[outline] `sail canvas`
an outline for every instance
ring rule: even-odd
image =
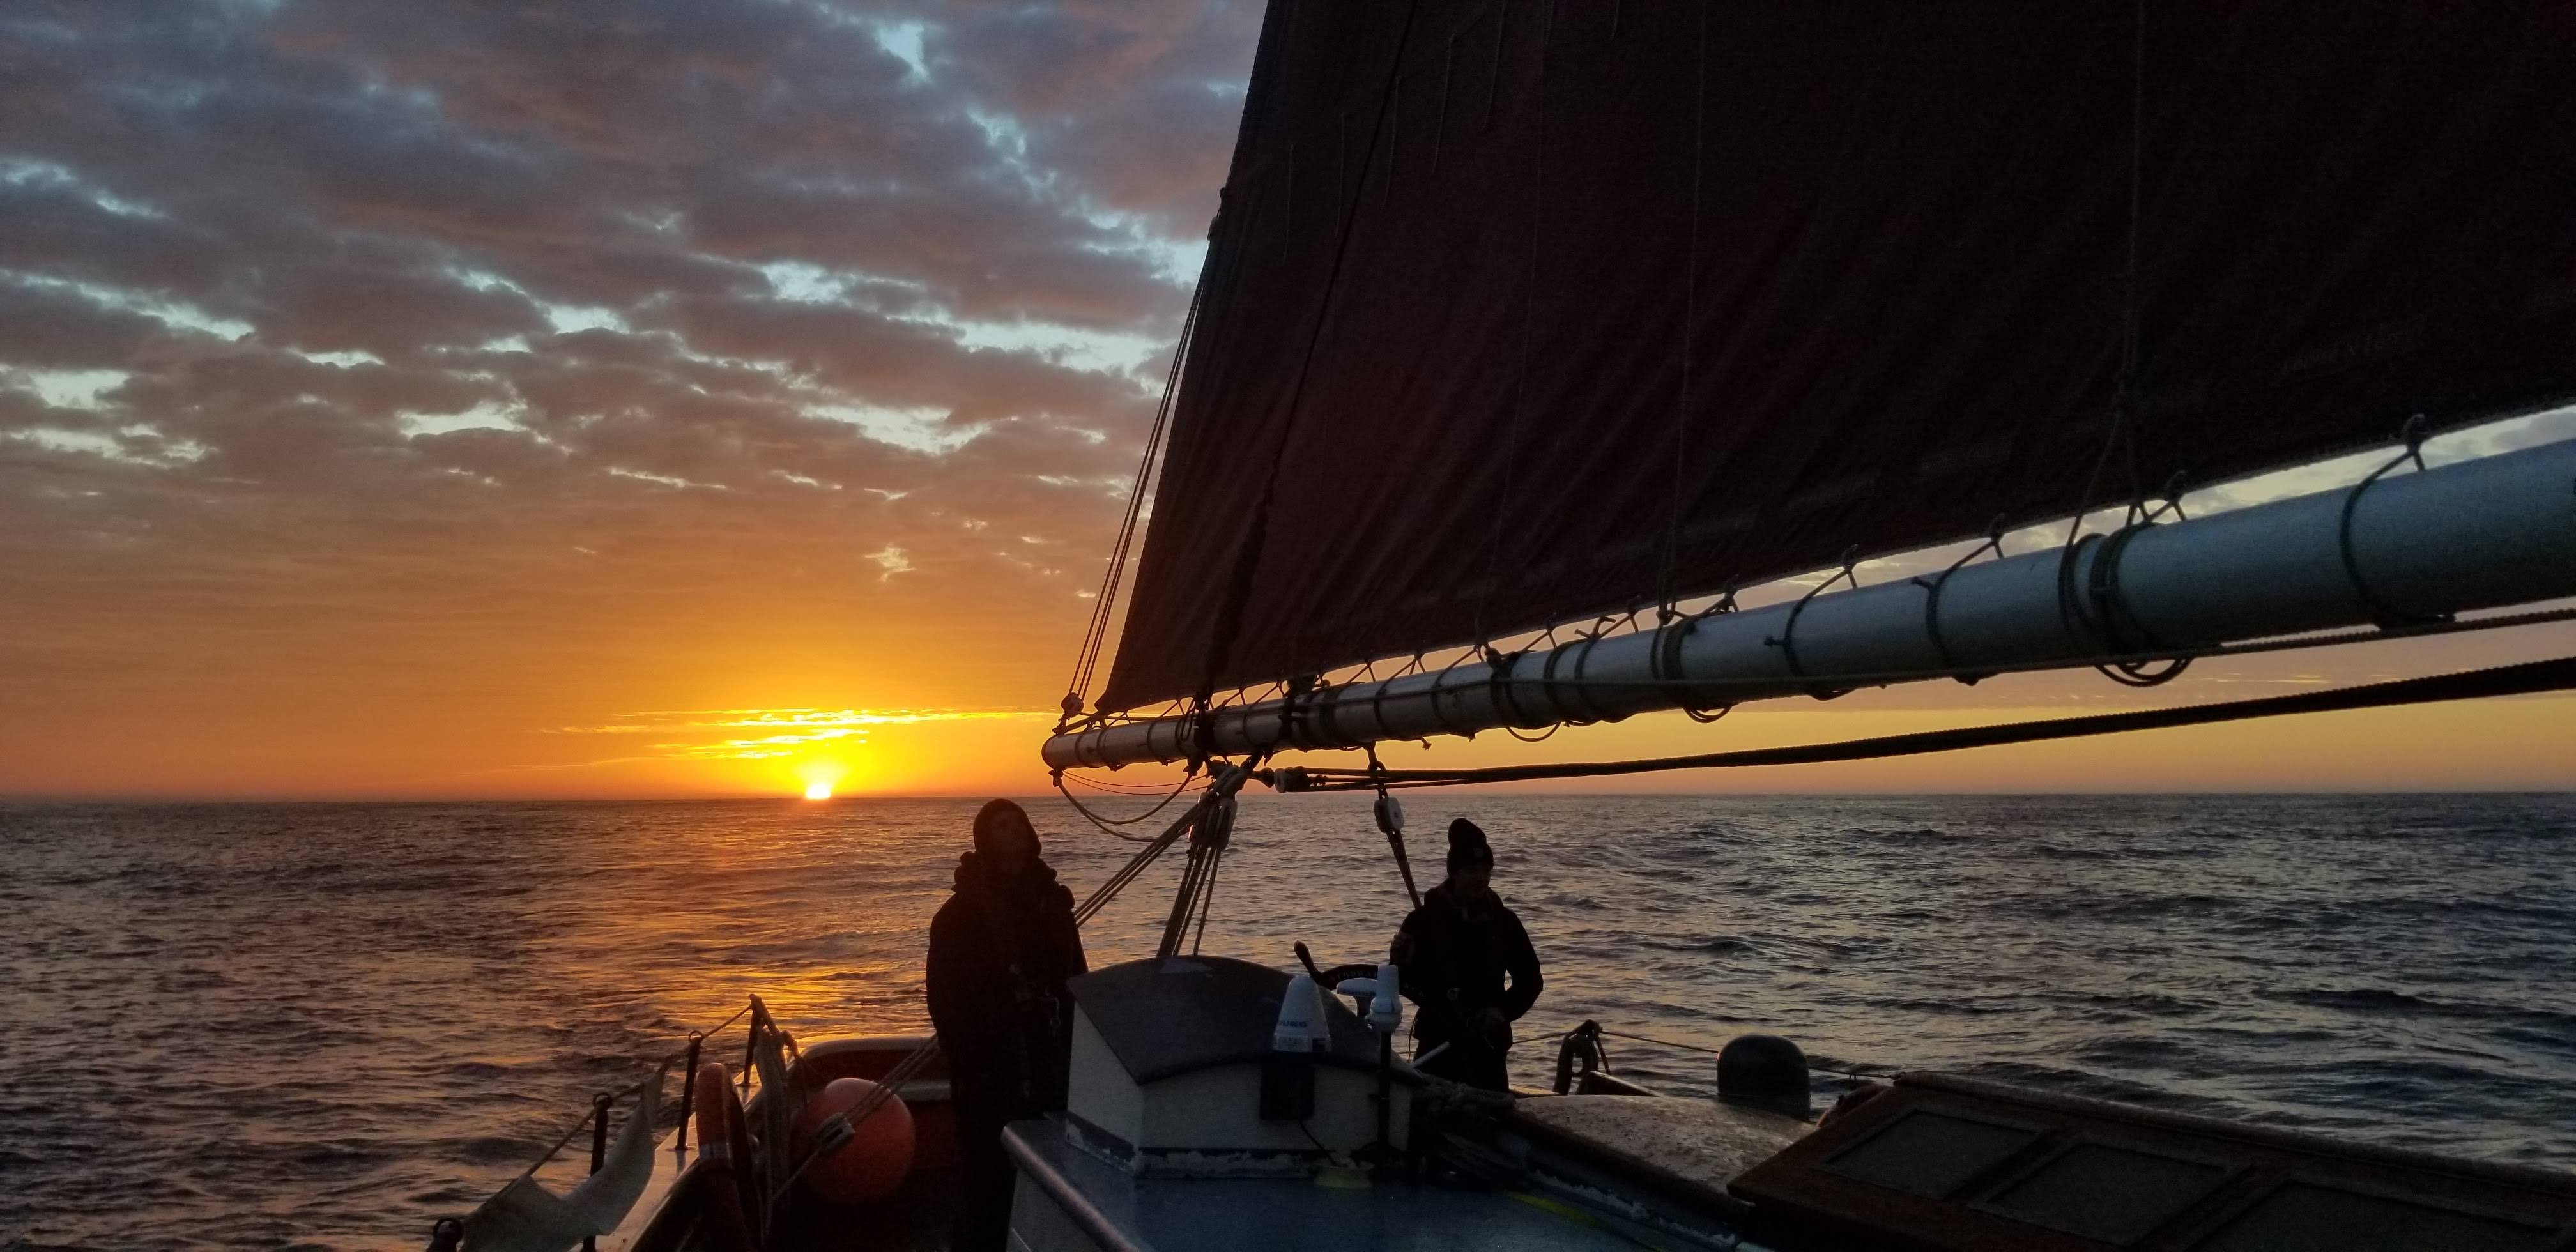
[[[1130,708],[1463,643],[1896,551],[2388,440],[2413,413],[2450,425],[2532,408],[2576,392],[2576,6],[2533,0],[2466,6],[2097,0],[2058,4],[1844,0],[1795,5],[1634,0],[1438,0],[1359,5],[1276,2],[1264,31],[1126,630],[1101,708]]]

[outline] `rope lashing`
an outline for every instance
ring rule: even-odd
[[[1792,608],[1779,636],[1765,639],[1766,644],[1780,649],[1786,666],[1792,676],[1803,679],[1807,677],[1796,649],[1795,637],[1798,620],[1816,597],[1839,582],[1848,582],[1856,588],[1854,549],[1847,549],[1842,558],[1840,570],[1808,590]],[[1807,693],[1819,701],[1835,699],[1850,692],[1852,688],[1847,686],[1834,688],[1814,688]]]
[[[1474,738],[1475,729],[1471,727],[1462,728],[1450,718],[1455,691],[1472,688],[1452,687],[1448,679],[1460,666],[1481,658],[1471,649],[1455,657],[1434,676],[1428,693],[1434,718],[1444,732],[1470,739]]]
[[[1593,651],[1614,619],[1604,615],[1576,637],[1580,648],[1566,647],[1552,648],[1545,654],[1540,676],[1541,694],[1545,696],[1550,710],[1562,724],[1579,725],[1595,724],[1602,719],[1603,712],[1585,696],[1581,685]],[[1569,715],[1557,697],[1560,692],[1569,690],[1577,695],[1580,705],[1577,713]],[[1558,679],[1557,668],[1570,654],[1574,657],[1573,676],[1567,680]]]
[[[1283,685],[1278,722],[1278,737],[1272,742],[1259,749],[1266,753],[1299,743],[1298,726],[1301,719],[1309,716],[1312,699],[1321,688],[1321,675],[1310,673],[1293,676]]]
[[[1516,723],[1529,717],[1521,708],[1512,676],[1513,667],[1530,653],[1528,649],[1501,652],[1488,645],[1480,649],[1488,669],[1487,683],[1491,690],[1491,699],[1509,714],[1502,728],[1514,739],[1527,743],[1543,742],[1553,737],[1565,725],[1562,718],[1552,717],[1545,723],[1546,729],[1537,735],[1526,734]],[[1552,642],[1552,635],[1545,642]]]
[[[2182,476],[2178,474],[2166,486],[2166,503],[2151,509],[2140,503],[2133,503],[2122,527],[2102,540],[2090,568],[2086,600],[2091,608],[2089,623],[2096,638],[2111,652],[2164,651],[2163,645],[2128,606],[2118,584],[2119,567],[2129,542],[2169,513],[2180,519],[2183,515],[2180,497]],[[2095,665],[2097,672],[2127,687],[2153,687],[2172,681],[2190,666],[2192,657],[2172,656],[2157,670],[2150,663],[2102,662]],[[2061,561],[2061,579],[2067,575],[2067,566]]]
[[[1631,761],[1560,763],[1464,770],[1392,770],[1375,779],[1346,770],[1307,768],[1284,769],[1262,776],[1280,790],[1342,791],[1382,785],[1389,789],[1551,779],[1600,777],[1683,769],[1797,765],[1875,759],[2301,714],[2393,707],[2576,689],[2576,656],[2426,677],[2224,702],[2020,722],[1820,743]],[[2569,620],[2564,610],[2548,614],[2550,620]]]
[[[2371,621],[2384,626],[2403,626],[2448,620],[2444,615],[2407,614],[2397,610],[2376,593],[2360,570],[2354,540],[2354,522],[2357,509],[2365,493],[2399,466],[2411,462],[2419,473],[2426,468],[2420,451],[2427,434],[2427,417],[2419,413],[2409,418],[2399,434],[2405,450],[2376,469],[2348,490],[2343,500],[2338,523],[2338,550],[2344,574],[2355,593],[2357,602]]]
[[[2000,559],[2004,555],[2002,544],[2006,523],[2006,516],[1998,514],[1989,524],[1987,538],[1983,543],[1961,556],[1938,575],[1931,578],[1915,577],[1909,581],[1926,589],[1925,614],[1925,631],[1944,669],[1958,670],[1961,666],[1949,646],[1940,624],[1939,609],[1942,593],[1951,577],[1981,554],[1992,552]],[[1962,673],[1954,677],[1964,685],[1974,685],[1987,675]]]
[[[1730,587],[1713,605],[1699,612],[1676,618],[1668,615],[1660,619],[1653,647],[1649,654],[1649,675],[1657,681],[1677,681],[1681,674],[1681,650],[1688,637],[1704,619],[1737,611],[1736,590]],[[1725,717],[1735,707],[1731,701],[1705,705],[1686,698],[1680,710],[1695,723],[1711,724]],[[1793,633],[1797,614],[1805,609],[1803,600],[1792,612],[1788,628]],[[1789,654],[1792,671],[1797,672],[1794,651]]]

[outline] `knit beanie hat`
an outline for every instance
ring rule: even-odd
[[[1447,869],[1453,873],[1466,865],[1479,863],[1490,866],[1495,858],[1483,831],[1473,822],[1462,817],[1453,819],[1448,829]]]

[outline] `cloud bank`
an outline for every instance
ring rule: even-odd
[[[897,704],[1053,704],[1198,262],[1259,25],[1258,5],[1127,0],[1112,4],[568,3],[539,6],[40,0],[0,9],[0,581],[0,691],[69,728],[165,713],[172,686],[227,706],[319,666],[362,689],[382,666],[427,665],[501,676],[581,654],[583,636],[634,666],[707,664],[643,641],[716,632],[749,653],[785,649],[830,627],[940,645],[968,636],[996,659],[956,691],[895,693]]]

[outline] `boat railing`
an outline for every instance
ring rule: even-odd
[[[588,1109],[495,1195],[549,1165],[586,1128],[592,1133],[590,1172],[595,1175],[606,1165],[611,1110],[620,1099],[642,1092],[647,1084],[660,1084],[676,1064],[682,1071],[681,1097],[674,1151],[685,1154],[694,1111],[695,1084],[691,1079],[697,1071],[705,1042],[750,1017],[742,1082],[746,1098],[751,1092],[755,1066],[749,1062],[762,1028],[777,1030],[760,998],[755,995],[733,1014],[708,1029],[689,1031],[682,1046],[652,1060],[652,1074],[616,1090],[593,1093]],[[475,1214],[464,1217],[441,1217],[434,1222],[426,1252],[459,1252]],[[595,1252],[596,1239],[584,1239],[584,1252]],[[794,1048],[793,1038],[778,1030],[785,1047]]]
[[[1618,1039],[1717,1058],[1725,1052],[1722,1047],[1609,1029],[1588,1018],[1559,1036],[1552,1090],[1557,1094],[1603,1094],[1649,1096],[1663,1093],[1612,1072],[1606,1039]],[[1892,1079],[1902,1071],[1894,1067],[1840,1063],[1820,1063],[1812,1056],[1803,1058],[1806,1068],[1813,1073],[1828,1075],[1858,1086]]]

